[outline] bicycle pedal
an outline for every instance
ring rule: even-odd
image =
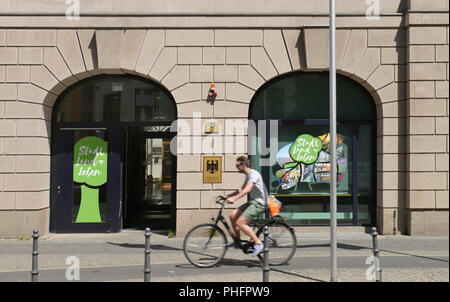
[[[245,254],[249,254],[253,253],[254,249],[253,246],[247,246],[249,247],[244,247],[244,248],[243,250]]]
[[[253,243],[252,245],[251,242],[246,243],[244,246],[243,244],[243,249],[246,254],[251,253],[254,251]]]

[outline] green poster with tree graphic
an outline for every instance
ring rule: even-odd
[[[107,142],[95,136],[88,136],[81,139],[74,145],[74,151],[73,180],[78,183],[81,183],[81,199],[80,206],[76,220],[76,223],[97,222],[102,222],[100,214],[99,203],[99,187],[107,182]]]

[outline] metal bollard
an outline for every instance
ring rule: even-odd
[[[382,271],[380,263],[379,255],[379,251],[377,237],[378,233],[376,227],[373,227],[371,232],[373,244],[373,250],[375,265],[375,272],[376,282],[382,282],[382,276],[381,271]]]
[[[32,236],[33,240],[32,260],[31,280],[31,282],[38,282],[38,253],[38,242],[39,234],[37,229],[35,229]]]
[[[150,262],[150,255],[151,251],[150,246],[150,239],[151,233],[150,228],[146,228],[145,231],[145,257],[144,276],[144,282],[150,282],[151,273]]]
[[[270,272],[269,263],[269,248],[268,244],[267,239],[269,233],[268,228],[268,226],[264,226],[263,235],[264,233],[264,242],[263,269],[263,282],[269,282],[269,270]]]

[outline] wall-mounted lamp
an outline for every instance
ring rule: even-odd
[[[211,84],[210,87],[208,94],[208,96],[212,97],[216,97],[217,95],[217,93],[215,91],[215,84]]]
[[[217,96],[217,92],[215,90],[215,84],[211,84],[209,89],[208,94],[207,101],[209,102],[213,102]]]

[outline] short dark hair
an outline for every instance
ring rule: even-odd
[[[236,161],[244,163],[247,167],[250,167],[251,165],[250,159],[249,159],[245,156],[242,156],[238,157]]]

